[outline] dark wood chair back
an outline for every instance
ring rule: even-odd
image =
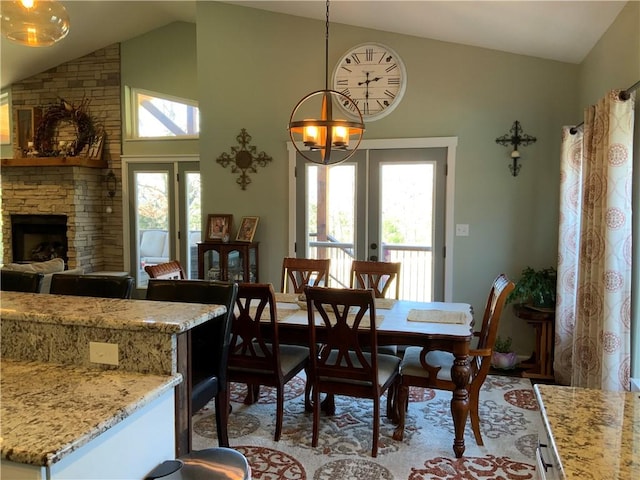
[[[148,300],[225,305],[227,312],[223,315],[210,320],[189,330],[191,339],[191,367],[192,377],[191,414],[195,413],[207,404],[214,397],[219,445],[229,447],[227,426],[228,422],[227,372],[233,311],[238,289],[237,284],[229,282],[202,280],[192,280],[150,279],[148,284],[146,298]]]
[[[89,296],[108,298],[130,299],[132,294],[134,285],[134,278],[130,276],[112,276],[90,275],[53,274],[51,280],[50,293],[62,295]]]
[[[341,289],[307,286],[304,290],[307,303],[309,330],[311,388],[313,392],[314,428],[312,443],[317,445],[319,414],[319,393],[324,392],[330,395],[338,394],[372,399],[374,403],[373,438],[372,456],[377,456],[380,418],[379,405],[382,394],[399,379],[399,358],[393,355],[371,354],[378,350],[375,299],[372,289]],[[318,332],[321,327],[323,336],[318,337]],[[390,404],[388,404],[387,413],[391,412]]]
[[[386,262],[364,261],[353,260],[351,266],[350,287],[365,289],[370,288],[374,290],[374,294],[376,298],[385,298],[390,289],[391,285],[395,284],[395,299],[399,299],[400,293],[400,282],[401,262]]]
[[[5,291],[9,291],[31,293],[38,293],[40,291],[44,277],[44,274],[37,272],[27,272],[2,269],[0,271],[0,290]]]
[[[470,364],[469,400],[470,406],[469,410],[473,434],[477,444],[482,446],[483,442],[480,430],[479,413],[479,393],[489,371],[500,319],[508,296],[516,285],[503,274],[499,274],[493,281],[483,315],[481,328],[472,335],[478,338],[476,347],[469,350]],[[430,351],[417,347],[409,347],[405,351],[402,363],[402,376],[397,400],[398,426],[394,435],[397,440],[402,440],[405,420],[405,414],[408,404],[408,387],[414,386],[454,391],[456,386],[451,377],[451,370],[454,360],[453,354],[434,350]]]
[[[240,283],[236,302],[235,317],[232,324],[232,333],[228,375],[230,381],[247,384],[248,391],[245,400],[245,405],[258,401],[260,384],[275,387],[277,395],[275,441],[279,440],[281,434],[284,411],[284,385],[308,365],[309,357],[309,348],[293,345],[281,345],[279,340],[275,293],[272,284]]]
[[[186,277],[184,270],[179,262],[175,260],[169,262],[153,265],[146,265],[144,268],[149,277],[153,279],[185,279]]]
[[[292,293],[302,293],[306,285],[320,286],[318,285],[328,286],[329,280],[330,259],[310,259],[286,257],[283,261],[282,272],[281,291],[286,294],[289,290],[289,285],[292,285]]]

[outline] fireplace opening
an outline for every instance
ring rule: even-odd
[[[61,258],[67,263],[67,215],[11,215],[12,241],[12,252],[13,262],[19,263],[38,262],[50,260],[54,258]]]

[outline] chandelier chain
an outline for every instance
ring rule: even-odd
[[[326,11],[325,34],[325,90],[329,90],[328,70],[328,66],[329,54],[328,55],[329,47],[329,0],[326,0]]]

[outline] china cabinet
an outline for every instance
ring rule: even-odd
[[[198,275],[199,279],[258,283],[259,242],[204,242],[198,244]]]

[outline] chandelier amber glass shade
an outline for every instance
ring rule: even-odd
[[[1,1],[0,6],[1,24],[2,34],[11,41],[24,45],[34,47],[41,47],[50,46],[64,38],[68,34],[70,25],[69,16],[64,6],[59,1],[43,0],[15,0],[13,1]]]
[[[355,153],[360,144],[364,130],[364,125],[361,114],[357,106],[348,96],[333,90],[321,90],[311,93],[300,100],[292,112],[289,123],[289,133],[296,149],[307,161],[328,165],[344,162]],[[333,107],[335,102],[340,102],[350,108],[357,120],[337,119],[333,117]],[[297,144],[301,141],[306,149],[300,149]],[[319,111],[321,118],[314,118]]]

